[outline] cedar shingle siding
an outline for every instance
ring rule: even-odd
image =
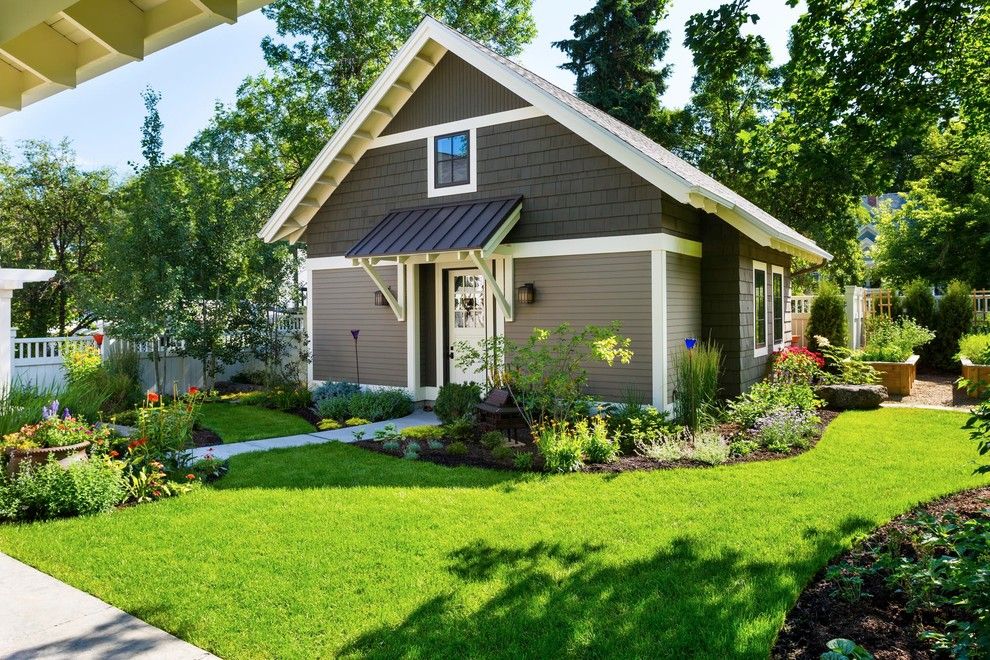
[[[398,322],[390,308],[374,305],[375,284],[361,268],[314,270],[311,303],[313,310],[313,327],[312,338],[314,380],[343,380],[357,382],[353,341],[350,330],[359,329],[359,351],[361,380],[362,384],[406,386],[406,324]],[[388,285],[395,289],[397,277],[396,266],[379,266],[377,272]]]
[[[516,242],[642,233],[662,231],[680,236],[698,237],[697,215],[692,210],[666,197],[659,190],[552,119],[543,117],[478,129],[478,192],[439,198],[427,198],[427,139],[369,150],[347,176],[306,229],[305,239],[310,257],[342,255],[390,211],[435,201],[446,202],[483,199],[512,194],[524,195],[521,219],[505,242]]]
[[[536,290],[536,303],[529,305],[516,304],[515,321],[505,324],[507,337],[516,341],[524,341],[535,327],[551,329],[566,321],[576,329],[589,324],[605,325],[615,320],[622,321],[621,335],[630,338],[634,355],[629,365],[614,364],[611,368],[601,363],[588,364],[590,394],[602,400],[621,401],[630,393],[646,403],[651,399],[651,256],[649,251],[572,257],[539,257],[514,260],[516,283],[532,282]]]
[[[447,53],[441,60],[416,92],[395,116],[382,133],[388,135],[415,129],[530,106],[527,102],[451,53]]]

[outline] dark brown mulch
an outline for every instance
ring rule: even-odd
[[[203,447],[223,444],[223,442],[219,435],[210,429],[198,427],[193,429],[192,435],[193,445],[196,447]]]
[[[864,576],[863,592],[871,595],[851,604],[831,594],[835,586],[824,580],[824,568],[804,591],[789,614],[772,653],[772,658],[792,660],[809,660],[819,658],[829,640],[839,637],[853,640],[871,652],[879,660],[936,658],[929,645],[918,638],[927,621],[905,611],[903,600],[889,589],[879,576]],[[895,519],[872,534],[868,539],[833,562],[866,565],[873,562],[863,548],[883,545],[891,535],[903,536],[908,527],[908,521],[923,510],[937,517],[953,509],[963,516],[975,515],[990,505],[990,487],[983,487],[941,499]]]
[[[323,418],[310,408],[297,408],[286,411],[287,412],[295,415],[305,420],[316,428],[318,424]]]
[[[422,449],[418,459],[446,466],[469,466],[505,470],[515,470],[512,459],[497,459],[490,451],[475,441],[465,443],[468,452],[463,455],[448,454],[446,449],[430,450],[424,442],[420,442]],[[690,467],[699,468],[712,466],[702,462],[688,459],[661,462],[636,454],[619,456],[617,460],[610,463],[585,465],[581,471],[595,473],[617,473],[640,470],[658,470]],[[818,432],[810,439],[807,447],[794,449],[789,452],[773,452],[761,449],[744,456],[733,456],[725,464],[784,459],[803,453],[816,445],[827,427],[839,414],[833,411],[823,410],[818,412],[821,419]],[[542,458],[527,432],[520,431],[518,435],[519,445],[513,450],[532,453],[534,457],[531,470],[542,470]],[[386,450],[378,440],[366,439],[351,444],[376,452],[398,457],[403,455],[402,450]],[[723,425],[718,429],[724,436],[736,435],[740,430],[732,425]]]

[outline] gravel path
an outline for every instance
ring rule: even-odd
[[[954,375],[919,373],[910,396],[891,396],[888,404],[892,403],[910,406],[931,406],[957,408],[966,411],[979,401],[966,395],[955,387],[954,382],[958,377]]]

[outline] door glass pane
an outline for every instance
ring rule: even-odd
[[[754,270],[754,309],[755,325],[754,329],[755,345],[758,349],[766,346],[767,313],[766,304],[767,300],[766,289],[766,272],[763,270]]]
[[[783,333],[784,310],[783,307],[783,276],[779,273],[773,273],[773,312],[774,342],[779,343],[784,340]]]
[[[454,328],[485,328],[485,291],[483,277],[475,275],[457,275],[454,279]]]

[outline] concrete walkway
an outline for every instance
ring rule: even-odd
[[[21,660],[45,658],[99,659],[134,658],[181,660],[213,659],[214,656],[100,600],[20,562],[0,552],[0,658],[7,660]]]
[[[364,439],[371,439],[375,431],[383,428],[389,424],[393,424],[398,428],[428,424],[434,425],[440,422],[433,413],[417,409],[411,415],[397,419],[328,431],[319,431],[310,433],[259,440],[217,445],[193,449],[194,456],[201,457],[210,451],[218,459],[225,459],[238,454],[337,441],[342,442],[355,442],[354,431],[365,431]]]

